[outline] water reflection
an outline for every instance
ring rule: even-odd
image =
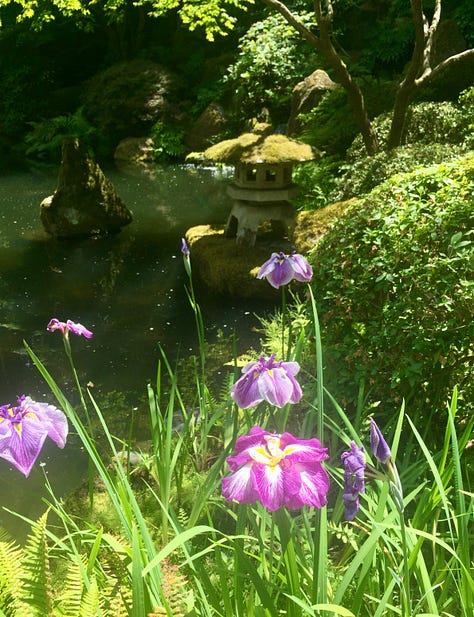
[[[98,396],[119,390],[138,400],[144,396],[147,382],[154,380],[160,344],[172,359],[195,350],[194,320],[184,289],[185,281],[180,239],[188,227],[203,223],[224,223],[229,207],[224,184],[214,171],[182,167],[156,168],[153,176],[104,170],[134,215],[134,222],[119,234],[105,238],[68,241],[51,239],[43,232],[39,218],[39,204],[56,186],[56,174],[19,174],[0,177],[0,403],[13,402],[18,394],[26,393],[38,400],[51,400],[51,395],[24,350],[23,339],[31,345],[72,400],[75,396],[72,380],[63,353],[60,333],[46,333],[46,325],[52,317],[80,322],[94,332],[94,339],[73,338],[73,345],[76,364],[83,383],[92,383]],[[47,472],[54,487],[60,493],[81,479],[85,466],[81,453],[73,438],[62,452],[54,447],[44,452],[43,467],[37,466],[29,479],[25,480],[0,459],[0,498],[3,505],[28,515],[42,492],[43,472]],[[236,330],[241,338],[250,336],[254,323],[253,308],[201,295],[200,299],[210,339],[219,329],[230,334]],[[0,513],[0,524],[12,528],[7,515]]]

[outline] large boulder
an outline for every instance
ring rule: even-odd
[[[66,138],[62,147],[62,158],[58,181],[58,186],[54,194],[44,199],[40,206],[40,217],[45,230],[50,234],[57,237],[67,237],[97,235],[117,232],[132,221],[132,214],[115,191],[112,183],[105,176],[99,167],[88,155],[85,147],[75,138]]]
[[[201,114],[186,134],[184,138],[185,143],[191,151],[202,151],[211,146],[215,137],[222,133],[227,121],[223,107],[217,103],[210,103]]]
[[[318,69],[296,85],[293,90],[292,95],[290,116],[288,121],[287,132],[288,135],[297,135],[300,127],[298,116],[309,112],[318,105],[326,93],[339,87],[329,76],[324,70]]]
[[[114,159],[119,166],[132,164],[139,165],[144,165],[153,164],[155,156],[154,151],[154,143],[152,138],[146,137],[129,137],[120,141],[115,150],[114,155]]]

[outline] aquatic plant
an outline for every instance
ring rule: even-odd
[[[155,388],[148,386],[151,447],[144,457],[150,475],[140,491],[134,488],[130,469],[121,464],[117,443],[90,391],[87,399],[102,430],[100,445],[36,354],[27,344],[26,350],[75,430],[108,497],[118,522],[117,528],[105,530],[94,526],[83,512],[72,517],[50,486],[50,507],[59,520],[54,533],[44,534],[44,545],[53,570],[52,586],[59,588],[62,581],[58,561],[78,568],[81,592],[65,612],[74,615],[167,615],[248,617],[305,616],[381,617],[387,613],[408,617],[443,615],[470,617],[473,609],[472,542],[472,511],[474,496],[469,492],[461,459],[472,436],[474,416],[456,430],[457,389],[448,407],[443,448],[433,456],[402,405],[394,427],[381,429],[367,414],[362,402],[351,419],[323,385],[323,363],[315,297],[307,285],[313,318],[297,334],[288,331],[287,349],[291,349],[292,359],[275,363],[274,354],[254,362],[251,370],[261,364],[254,381],[271,378],[286,365],[296,367],[305,340],[314,352],[314,370],[305,356],[306,389],[282,408],[264,396],[255,410],[236,405],[231,395],[238,371],[219,401],[205,391],[204,374],[198,369],[195,377],[202,397],[198,414],[189,411],[165,355],[159,363]],[[0,610],[12,617],[20,617],[23,613],[11,603],[14,581],[4,576],[0,585]],[[179,497],[190,476],[194,483],[191,503],[184,503]],[[189,294],[203,341],[204,327],[194,293]],[[172,380],[166,395],[161,386],[161,370],[164,365]],[[49,615],[64,614],[64,602],[55,593],[56,603]],[[375,464],[361,445],[368,434]],[[301,425],[287,411],[301,407]],[[351,450],[342,455],[343,468],[334,461],[347,444]],[[121,599],[115,611],[110,589],[115,589]],[[174,425],[177,411],[184,417],[179,429]],[[356,522],[341,522],[345,510],[350,516]],[[400,450],[401,436],[411,446]],[[292,423],[291,430],[273,428]]]
[[[7,460],[26,476],[28,476],[41,451],[46,437],[52,439],[60,449],[65,447],[68,431],[68,424],[65,414],[59,409],[47,403],[36,402],[28,396],[24,395],[18,398],[16,407],[9,404],[0,406],[0,458]]]
[[[264,400],[273,405],[280,408],[289,403],[298,403],[302,395],[301,388],[295,378],[300,368],[298,362],[275,361],[275,353],[268,357],[260,357],[258,361],[248,363],[242,369],[242,375],[236,383],[231,388],[231,398],[243,409],[253,407]]]
[[[304,505],[321,508],[327,504],[326,496],[330,485],[329,477],[321,462],[329,457],[327,449],[322,447],[317,439],[304,440],[296,438],[288,432],[281,435],[269,433],[258,426],[253,426],[248,435],[239,437],[236,443],[234,455],[225,459],[232,473],[222,479],[222,494],[228,500],[233,500],[243,503],[252,503],[258,500],[271,512],[283,507],[296,510]]]

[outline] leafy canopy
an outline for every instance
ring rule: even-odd
[[[254,0],[136,0],[133,4],[144,8],[150,17],[159,17],[172,10],[176,10],[182,20],[190,29],[203,28],[208,39],[212,41],[216,35],[225,35],[234,25],[236,18],[231,13],[234,8],[245,9],[247,4],[252,4]],[[18,9],[17,21],[30,20],[35,28],[40,28],[60,15],[78,18],[86,25],[93,21],[97,6],[95,2],[88,0],[49,0],[40,3],[39,0],[0,0],[0,9],[8,5],[15,5]],[[107,0],[103,5],[103,11],[111,21],[121,21],[125,8],[130,5],[130,0]]]

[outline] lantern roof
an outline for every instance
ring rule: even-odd
[[[224,163],[232,165],[241,164],[247,164],[252,165],[265,163],[270,164],[298,163],[313,160],[319,157],[319,152],[310,146],[281,134],[275,134],[270,124],[256,124],[252,132],[245,133],[238,137],[222,141],[206,149],[202,154],[203,158],[210,161]]]

